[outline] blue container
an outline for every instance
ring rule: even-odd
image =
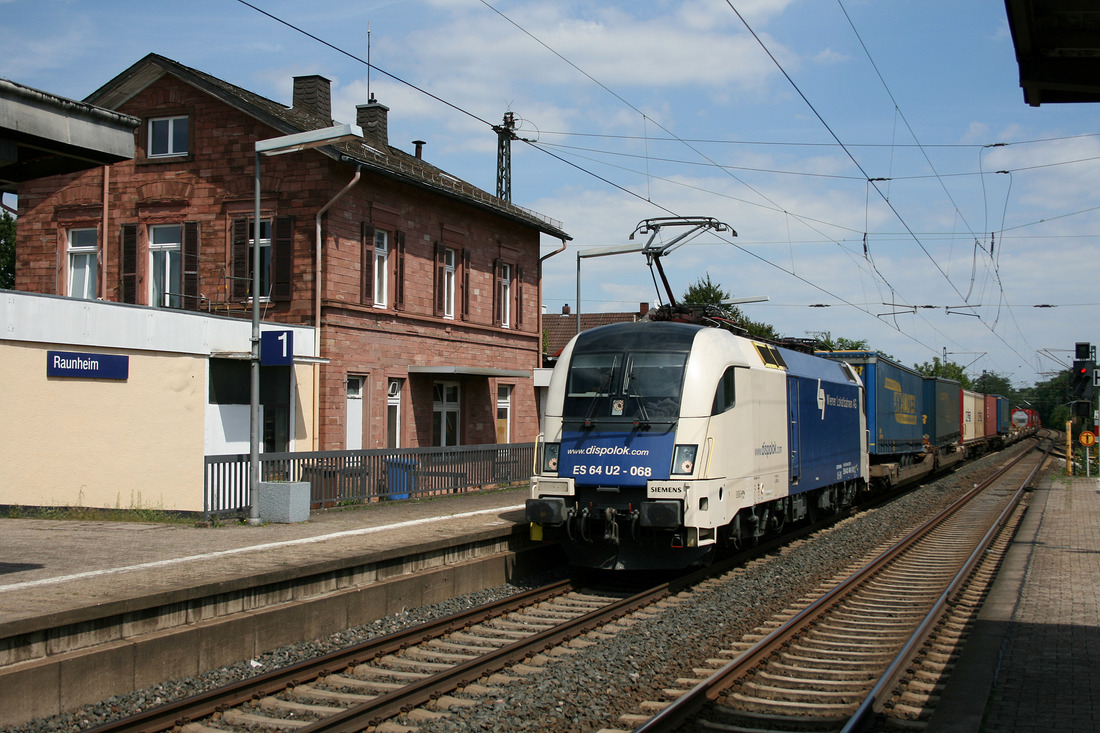
[[[861,386],[841,364],[780,347],[779,351],[787,365],[787,397],[790,456],[790,493],[801,492],[861,477],[864,435],[861,425]]]
[[[956,381],[938,377],[924,377],[923,382],[923,430],[930,445],[941,447],[958,441],[962,435],[961,416],[961,384]]]
[[[997,433],[1005,436],[1011,432],[1011,411],[1009,405],[1008,399],[1000,395],[996,395],[997,413]]]
[[[392,500],[399,500],[408,499],[411,492],[415,491],[415,477],[413,472],[416,462],[413,458],[396,457],[392,458],[383,458],[387,468],[388,492],[387,497]]]
[[[870,435],[869,452],[873,458],[885,459],[906,454],[923,452],[923,377],[918,373],[874,352],[860,351],[817,352],[826,358],[849,363],[861,377],[865,385],[867,422]]]

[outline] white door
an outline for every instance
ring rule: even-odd
[[[346,423],[346,441],[345,446],[347,450],[359,450],[363,448],[363,425],[364,419],[363,396],[363,388],[366,377],[348,375],[347,380]]]

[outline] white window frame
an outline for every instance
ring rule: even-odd
[[[189,118],[185,115],[176,115],[176,116],[152,118],[148,120],[147,135],[147,158],[163,158],[184,156],[188,155],[189,136],[188,132]],[[154,126],[163,123],[167,123],[167,138],[166,147],[162,150],[154,150]],[[177,146],[177,128],[182,120],[184,126],[182,146],[182,151]]]
[[[503,443],[510,443],[512,410],[512,398],[513,386],[500,384],[497,388],[497,415],[496,420],[498,424],[501,421],[503,413],[504,427],[504,439]]]
[[[388,380],[387,389],[387,448],[401,448],[401,399],[403,384],[403,379],[392,378]]]
[[[155,307],[181,308],[182,304],[182,248],[183,226],[181,222],[174,224],[159,224],[149,225],[147,230],[149,255],[149,303]],[[174,228],[177,234],[176,241],[155,243],[156,233]],[[158,274],[163,280],[164,292],[158,295],[157,290]],[[158,266],[158,259],[162,260]],[[174,251],[175,257],[171,256]]]
[[[501,303],[501,326],[505,328],[510,327],[511,315],[512,273],[512,265],[508,263],[502,263],[501,268],[500,293]]]
[[[449,319],[454,319],[455,315],[456,271],[457,254],[455,249],[449,248],[445,248],[444,253],[444,318]]]
[[[261,302],[270,302],[272,281],[271,272],[272,244],[272,218],[260,218],[260,225],[260,298]],[[251,297],[252,285],[254,281],[253,274],[254,253],[253,248],[255,244],[254,233],[254,219],[248,218],[248,291]]]
[[[73,228],[68,231],[68,287],[67,292],[69,297],[91,300],[97,298],[98,282],[98,230],[94,227],[88,228]],[[92,243],[74,244],[75,235],[86,235],[91,232]],[[83,273],[84,278],[78,293],[74,286],[74,274],[78,272]],[[82,266],[77,267],[78,261]]]
[[[389,237],[388,232],[381,230],[375,230],[374,239],[373,296],[374,306],[378,308],[388,308],[388,281]]]

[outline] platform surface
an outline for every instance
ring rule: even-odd
[[[424,500],[385,502],[364,507],[311,512],[309,521],[293,524],[265,524],[260,526],[232,523],[214,527],[145,523],[0,518],[0,625],[17,630],[21,621],[29,623],[44,616],[55,616],[182,588],[231,581],[280,567],[301,566],[400,550],[416,551],[416,546],[452,542],[464,536],[495,531],[509,533],[524,520],[523,504],[528,492],[523,488],[452,495]]]
[[[928,728],[928,733],[1062,732],[1100,730],[1100,479],[1053,475],[1034,490],[1029,509],[1005,559]]]

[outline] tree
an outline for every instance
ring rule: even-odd
[[[830,331],[824,331],[817,335],[817,340],[821,350],[828,351],[870,351],[869,342],[865,339],[849,339],[842,337],[838,337],[834,340]]]
[[[764,339],[776,339],[780,336],[771,325],[749,320],[737,306],[723,303],[733,297],[718,284],[712,282],[708,272],[688,288],[681,297],[681,302],[686,305],[708,305],[713,306],[721,310],[727,318],[742,327],[748,336]]]
[[[8,211],[4,210],[0,214],[0,289],[13,289],[15,285],[15,252],[16,230],[16,220]]]
[[[963,389],[972,389],[972,383],[969,377],[965,374],[964,367],[949,361],[941,361],[939,357],[933,357],[932,362],[925,362],[920,365],[914,364],[914,369],[925,377],[938,377],[958,381]]]
[[[989,372],[983,371],[981,376],[974,381],[974,390],[986,394],[994,394],[1003,396],[1007,398],[1012,402],[1016,394],[1016,390],[1012,387],[1009,379],[994,372]]]

